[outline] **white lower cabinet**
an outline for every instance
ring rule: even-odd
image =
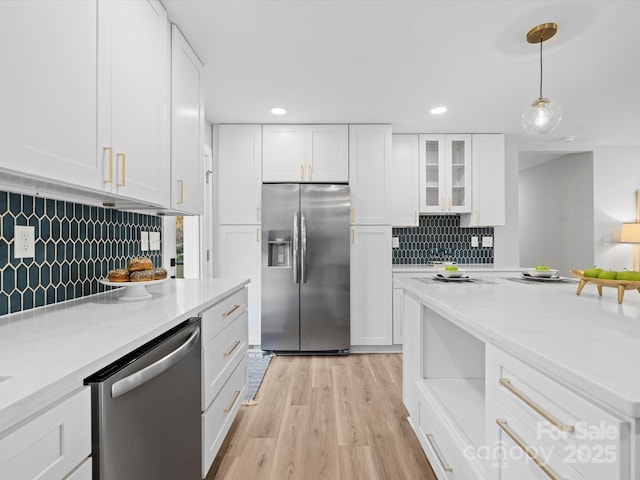
[[[205,478],[226,435],[242,403],[247,384],[247,289],[243,288],[201,313],[202,323],[202,465],[202,478]]]
[[[393,340],[393,344],[403,344],[404,305],[404,290],[401,288],[393,288],[392,306]]]
[[[50,407],[35,417],[12,429],[0,438],[0,479],[37,479],[41,480],[78,479],[90,478],[90,466],[81,465],[91,454],[91,408],[89,387],[85,387],[72,395]],[[89,474],[87,478],[87,467]]]
[[[72,473],[67,476],[64,480],[92,480],[92,458],[87,458],[82,464],[75,469]]]
[[[393,341],[392,316],[391,239],[391,226],[351,226],[351,233],[351,337],[351,345],[391,345]]]

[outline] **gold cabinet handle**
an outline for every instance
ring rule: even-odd
[[[311,165],[307,165],[308,170],[307,173],[307,180],[309,180],[309,182],[312,178],[312,167]]]
[[[304,165],[300,164],[299,169],[299,175],[301,180],[304,180],[304,176],[305,172]]]
[[[228,407],[223,410],[225,411],[223,411],[225,414],[230,412],[233,408],[240,393],[240,390],[236,390],[233,398],[231,402]]]
[[[552,469],[549,468],[534,452],[508,425],[506,419],[496,419],[496,422],[500,429],[505,432],[542,471],[552,480],[559,480],[559,478]]]
[[[240,307],[240,305],[238,304],[234,304],[234,306],[227,312],[225,312],[221,315],[224,317],[228,317],[230,315]]]
[[[179,204],[183,204],[184,202],[184,181],[182,180],[177,180],[180,188],[180,200],[176,203]]]
[[[260,240],[260,229],[258,229],[260,228],[256,229],[256,240],[259,244]]]
[[[107,180],[104,180],[104,183],[112,183],[113,181],[113,151],[112,147],[104,147],[102,152],[107,151],[109,152],[109,176]]]
[[[415,226],[418,226],[419,220],[418,212],[414,210],[414,222]]]
[[[351,211],[351,223],[355,223],[355,214],[356,216],[355,208],[352,208]]]
[[[231,349],[224,353],[224,357],[229,357],[238,346],[241,342],[240,340],[236,340],[236,341],[232,347],[231,348]]]
[[[477,209],[475,212],[475,223],[478,224],[479,222],[479,212]]]
[[[446,472],[453,472],[453,471],[452,467],[448,466],[445,462],[439,451],[436,447],[434,441],[434,435],[430,433],[426,433],[426,437],[434,452],[440,464],[445,471]]]
[[[441,211],[444,211],[445,207],[444,201],[444,197],[441,197],[440,206],[441,204]]]
[[[448,197],[448,210],[451,211],[452,205],[452,198],[450,197]]]
[[[260,208],[256,208],[256,221],[260,222]]]
[[[351,230],[352,236],[352,244],[355,244],[355,230],[353,229]]]
[[[126,185],[126,157],[125,153],[117,153],[116,155],[116,159],[120,158],[122,162],[121,165],[122,165],[122,169],[121,176],[122,182],[117,184],[116,186],[121,187],[127,186]]]
[[[512,385],[510,379],[506,378],[501,378],[498,382],[538,414],[551,423],[557,429],[564,432],[574,432],[575,428],[573,425],[563,424],[552,415],[536,404],[523,393]]]

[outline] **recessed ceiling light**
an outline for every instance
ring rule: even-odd
[[[568,136],[561,139],[565,142],[571,142],[575,141],[576,137],[577,136]]]
[[[271,109],[271,113],[275,115],[282,115],[286,114],[287,110],[281,107],[275,107]]]
[[[447,111],[447,107],[443,106],[438,106],[440,107],[435,107],[430,110],[430,113],[434,115],[437,115],[445,113]]]

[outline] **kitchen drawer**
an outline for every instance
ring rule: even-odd
[[[488,345],[486,351],[486,393],[496,398],[528,430],[534,433],[539,440],[554,448],[556,452],[579,453],[573,466],[577,471],[588,478],[627,479],[630,474],[630,422],[598,406],[572,390],[496,347]],[[615,461],[610,461],[613,454]]]
[[[247,309],[247,287],[233,294],[206,310],[200,313],[202,320],[202,344],[205,345],[223,330]]]
[[[203,364],[202,373],[203,382],[202,397],[202,410],[206,410],[239,361],[247,355],[248,314],[246,311],[238,317],[219,334],[203,347],[203,353],[202,360]]]
[[[587,479],[600,480],[613,480],[619,477],[601,476],[599,472],[594,472],[590,475],[581,475],[574,467],[573,461],[576,457],[570,452],[558,449],[544,442],[496,399],[489,394],[486,404],[486,432],[488,449],[473,452],[486,461],[486,480],[547,480],[551,479],[574,480],[583,480]],[[533,457],[538,459],[543,466],[537,464]]]
[[[203,478],[205,477],[241,405],[247,388],[247,357],[243,356],[240,362],[211,405],[202,416],[202,437],[203,453],[202,457],[203,467]]]
[[[63,480],[92,480],[92,460],[90,456],[79,466],[70,474]]]
[[[483,462],[470,460],[466,451],[469,445],[469,440],[458,438],[454,432],[455,428],[449,422],[444,411],[435,400],[418,381],[417,386],[419,401],[419,431],[420,441],[439,480],[465,480],[483,477]]]
[[[58,403],[34,418],[11,430],[0,438],[0,479],[21,479],[58,480],[64,477],[91,454],[91,420],[90,389],[86,387],[78,392]]]

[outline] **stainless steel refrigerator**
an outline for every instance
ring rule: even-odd
[[[298,353],[328,352],[346,354],[350,346],[350,194],[348,185],[310,184],[264,184],[262,190],[262,301],[261,348],[268,351]]]

